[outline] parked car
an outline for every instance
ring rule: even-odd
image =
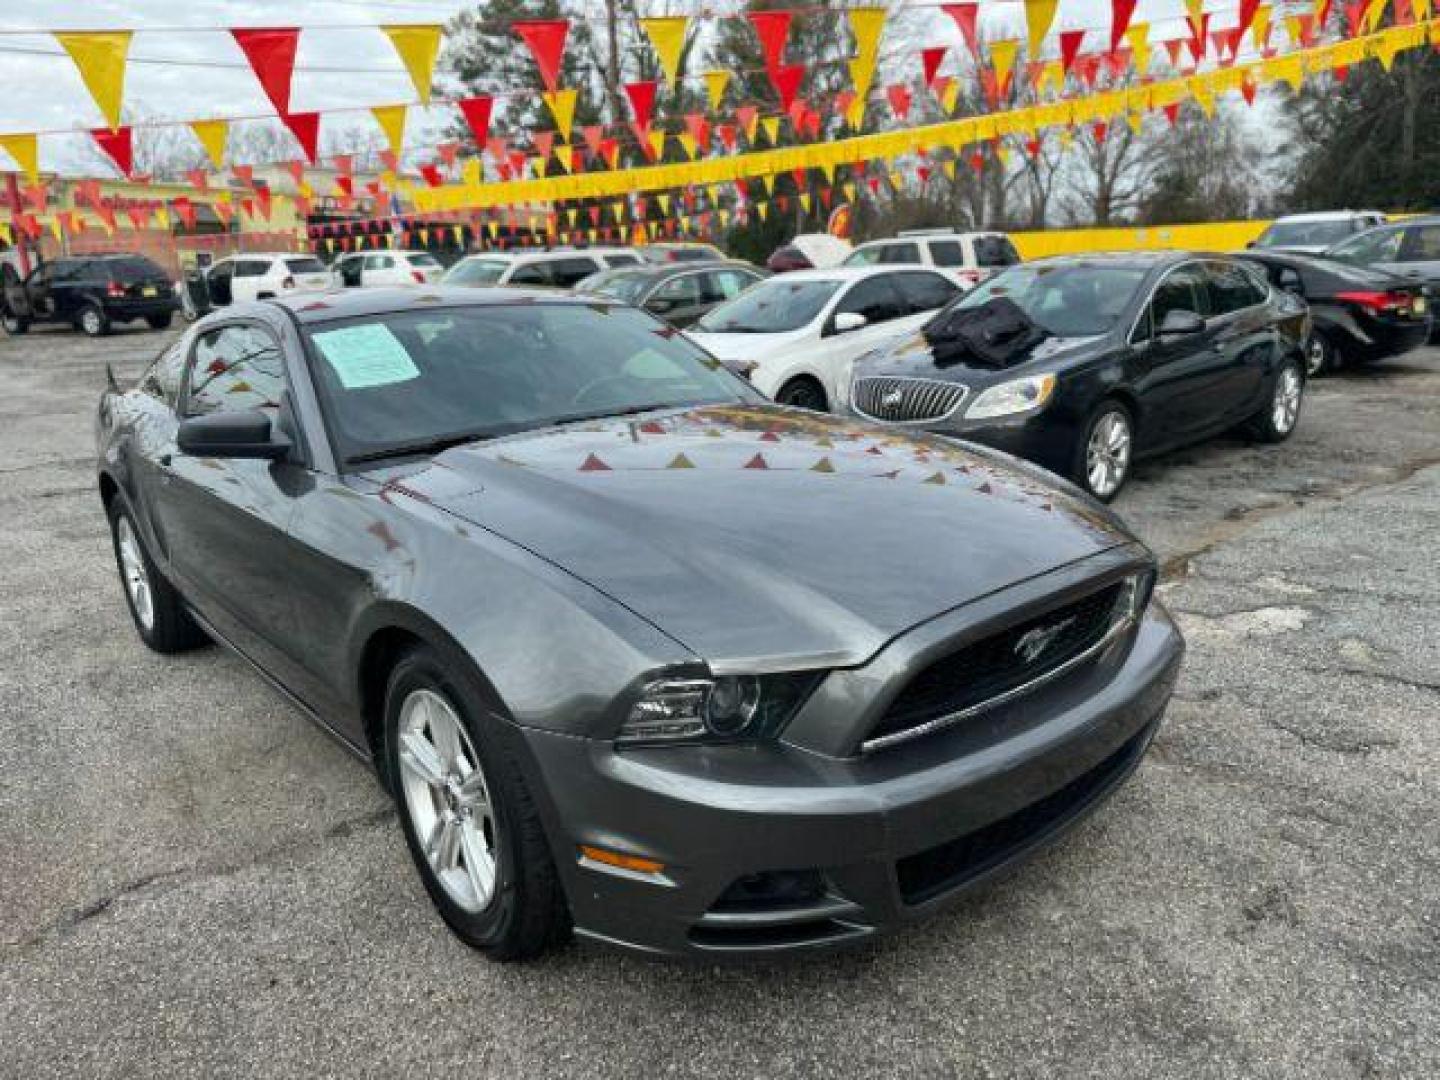
[[[126,600],[141,640],[165,654],[215,638],[231,646],[380,775],[425,888],[456,935],[497,959],[525,958],[577,934],[652,954],[767,957],[863,940],[937,910],[968,887],[1042,846],[1103,802],[1140,763],[1172,691],[1184,646],[1152,590],[1156,562],[1112,514],[1036,469],[946,440],[774,407],[679,335],[637,308],[538,290],[337,291],[321,305],[290,298],[239,307],[194,325],[132,387],[105,392],[98,409],[99,484]],[[199,739],[202,728],[178,726],[173,739]]]
[[[773,273],[784,273],[807,269],[822,269],[840,265],[852,250],[852,246],[848,240],[825,233],[798,234],[774,251],[767,260],[766,267]]]
[[[324,290],[333,286],[330,272],[316,256],[296,253],[270,253],[248,252],[225,257],[195,271],[186,281],[186,316],[193,319],[210,311],[230,305],[298,293]]]
[[[999,270],[1023,261],[1007,234],[996,232],[959,232],[948,229],[902,230],[896,238],[872,241],[858,245],[843,263],[848,266],[883,264],[915,264],[943,267],[953,271],[968,286],[973,286]]]
[[[585,278],[575,286],[575,292],[602,296],[641,307],[674,326],[687,327],[719,304],[735,297],[764,276],[748,264],[734,262],[705,264],[682,263],[659,266],[631,267],[602,271]]]
[[[357,252],[343,255],[332,264],[331,269],[334,284],[344,287],[365,287],[399,285],[424,285],[437,283],[445,272],[442,265],[430,252],[418,251],[387,250],[383,251]]]
[[[638,252],[628,248],[600,248],[568,249],[541,251],[490,252],[468,256],[453,264],[441,279],[444,284],[475,287],[504,285],[527,286],[544,286],[567,289],[600,270],[615,267],[640,265],[643,261]]]
[[[728,257],[719,248],[712,244],[697,242],[664,242],[643,245],[637,249],[646,262],[663,264],[681,262],[723,261]]]
[[[1287,439],[1297,423],[1302,403],[1310,322],[1303,300],[1270,287],[1254,266],[1226,256],[1165,252],[1051,258],[1008,269],[961,298],[914,335],[856,365],[846,402],[854,414],[876,421],[949,434],[1006,450],[1074,480],[1101,500],[1113,499],[1128,478],[1134,460],[1214,435],[1243,424],[1265,442]]]
[[[1352,236],[1384,223],[1387,219],[1379,211],[1351,211],[1347,210],[1306,213],[1282,216],[1271,223],[1249,247],[1257,249],[1318,253]]]
[[[797,271],[768,279],[708,313],[688,333],[693,340],[722,360],[743,366],[755,386],[781,404],[821,411],[831,409],[848,366],[855,358],[913,330],[962,291],[961,284],[941,271],[916,267],[837,267],[826,270]]]
[[[1323,252],[1324,256],[1353,266],[1382,271],[1424,286],[1433,300],[1440,295],[1440,215],[1428,215],[1381,226],[1336,244]]]
[[[1387,273],[1343,264],[1330,259],[1287,253],[1263,253],[1251,251],[1242,257],[1260,267],[1273,287],[1290,292],[1307,300],[1312,320],[1312,332],[1307,351],[1309,378],[1350,363],[1369,363],[1393,357],[1423,345],[1430,336],[1433,316],[1422,286]]]
[[[179,305],[174,290],[163,269],[147,257],[130,254],[111,254],[56,258],[35,267],[23,281],[11,263],[3,266],[3,293],[0,297],[0,325],[8,335],[23,334],[36,323],[69,323],[93,337],[107,334],[112,324],[143,320],[154,329],[168,328]]]

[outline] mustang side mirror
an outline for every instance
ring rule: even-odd
[[[1160,333],[1161,337],[1174,336],[1182,336],[1200,333],[1205,329],[1205,320],[1195,313],[1187,310],[1174,309],[1167,312],[1160,326]]]
[[[837,314],[834,319],[834,326],[837,333],[851,332],[865,327],[868,321],[864,315],[857,312],[842,312]]]
[[[259,409],[206,414],[186,419],[178,426],[177,448],[186,455],[219,458],[251,458],[278,460],[287,456],[291,447],[289,439],[272,429],[271,417]]]

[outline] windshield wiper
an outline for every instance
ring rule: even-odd
[[[689,402],[638,405],[624,408],[615,408],[561,416],[549,421],[546,426],[557,426],[594,420],[622,417],[657,411],[688,408],[701,403]]]
[[[439,437],[434,439],[408,444],[402,444],[382,449],[347,456],[345,460],[349,464],[377,461],[397,457],[428,455],[433,456],[451,448],[473,442],[483,441],[491,437],[489,433],[470,432]]]

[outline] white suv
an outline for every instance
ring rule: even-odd
[[[1258,238],[1247,246],[1251,248],[1310,253],[1320,253],[1354,235],[1386,223],[1385,215],[1377,211],[1355,211],[1345,210],[1284,215],[1272,222]]]
[[[444,271],[442,264],[430,253],[421,251],[388,251],[355,252],[344,256],[332,263],[331,270],[336,285],[348,287],[415,285],[431,284],[439,281]]]
[[[204,272],[210,306],[215,307],[301,292],[325,290],[331,286],[330,273],[322,262],[314,256],[294,253],[250,253],[237,254],[216,261]]]
[[[994,272],[1022,261],[1010,238],[1002,232],[958,232],[946,229],[902,230],[895,238],[871,241],[857,246],[841,265],[850,266],[885,264],[914,264],[947,268],[970,286],[978,284]]]
[[[609,268],[639,265],[643,260],[635,249],[614,247],[594,247],[590,248],[526,252],[493,252],[469,256],[454,264],[442,279],[444,284],[466,286],[545,286],[569,289],[590,274]]]

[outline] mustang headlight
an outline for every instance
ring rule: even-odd
[[[661,744],[703,742],[751,742],[775,739],[819,680],[818,673],[766,675],[725,675],[702,679],[668,679],[648,683],[631,708],[615,740],[621,744]]]
[[[1041,408],[1052,397],[1056,384],[1056,377],[1052,374],[1042,374],[1009,381],[987,389],[977,396],[966,411],[966,419],[983,419],[1018,414]]]
[[[1152,569],[1129,575],[1122,582],[1116,597],[1111,619],[1112,625],[1127,619],[1139,619],[1143,614],[1151,598],[1156,578],[1156,572]]]

